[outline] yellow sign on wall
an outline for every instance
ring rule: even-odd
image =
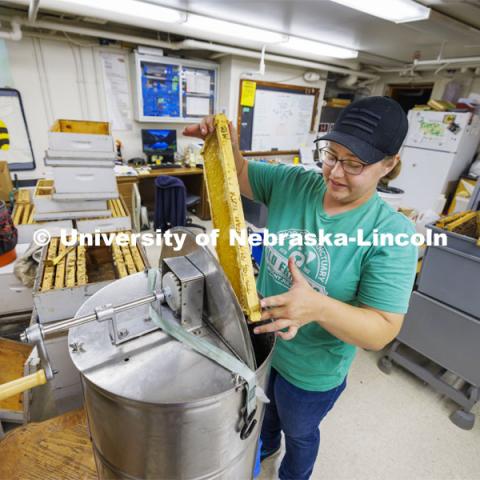
[[[253,107],[255,102],[256,86],[256,82],[252,81],[248,81],[244,80],[242,83],[241,96],[240,105],[248,107]]]
[[[0,150],[9,150],[10,146],[10,140],[8,130],[5,123],[4,122],[0,120]]]

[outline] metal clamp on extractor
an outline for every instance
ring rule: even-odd
[[[179,323],[175,317],[163,309],[159,313],[155,307],[151,304],[150,309],[150,314],[155,324],[159,326],[164,332],[230,371],[235,378],[241,378],[245,383],[245,405],[242,410],[243,412],[243,425],[240,430],[240,435],[242,439],[248,438],[255,426],[257,422],[255,418],[257,397],[264,402],[268,402],[268,399],[262,389],[256,383],[256,374],[245,363],[234,356],[230,353],[223,350],[202,338],[191,333],[182,326],[183,322]],[[160,275],[158,271],[153,269],[148,272],[149,284],[149,288],[154,291],[158,286],[160,279]],[[191,267],[196,268],[186,259],[185,259],[191,266],[183,265],[184,270],[190,270]],[[203,321],[201,316],[196,319],[199,322]],[[200,288],[197,292],[204,292]],[[182,314],[180,318],[184,318]]]

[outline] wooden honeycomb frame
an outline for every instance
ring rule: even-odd
[[[204,172],[210,204],[213,227],[220,230],[216,248],[220,263],[235,292],[241,306],[247,318],[251,323],[261,320],[261,311],[255,281],[249,245],[230,245],[230,229],[234,230],[239,234],[246,229],[229,129],[227,119],[224,114],[215,115],[215,131],[207,137],[203,150],[204,166]]]
[[[70,288],[89,284],[87,272],[87,249],[92,247],[81,245],[70,247],[63,245],[60,241],[59,237],[53,237],[48,246],[40,291],[44,292],[57,289]],[[144,271],[145,265],[143,258],[137,245],[130,244],[123,246],[118,246],[114,241],[112,244],[112,254],[113,268],[118,279],[129,275]],[[128,235],[132,232],[126,231],[113,233],[113,235],[124,234]]]

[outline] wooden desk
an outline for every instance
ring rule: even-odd
[[[33,348],[32,345],[28,345],[18,342],[2,338],[0,338],[0,385],[20,378],[25,375],[25,364]],[[22,393],[20,393],[0,401],[0,442],[3,435],[2,420],[18,423],[23,423],[27,421],[28,413],[28,403],[24,406],[24,402],[28,397]]]
[[[10,431],[0,443],[0,479],[41,480],[97,480],[97,476],[94,458],[87,425],[85,412],[81,409],[73,411],[63,415],[43,422],[28,424]]]
[[[117,181],[118,187],[121,194],[128,206],[131,206],[131,191],[134,183],[137,183],[142,200],[142,204],[147,206],[150,210],[154,208],[155,191],[154,186],[154,179],[159,176],[166,175],[178,177],[182,177],[186,187],[189,192],[200,196],[200,203],[196,213],[199,218],[206,220],[210,220],[210,209],[208,201],[208,197],[203,175],[203,169],[195,167],[189,168],[170,168],[151,170],[149,173],[136,176],[118,176]]]

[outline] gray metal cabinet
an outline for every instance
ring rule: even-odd
[[[397,338],[402,343],[412,348],[443,367],[463,378],[474,386],[480,386],[480,319],[465,314],[449,306],[418,292],[413,292],[410,303],[409,310],[402,328]]]
[[[442,394],[447,396],[462,407],[449,417],[458,426],[465,429],[473,428],[475,417],[470,411],[474,404],[480,400],[480,250],[475,239],[429,226],[435,232],[448,233],[448,246],[429,246],[426,251],[417,285],[417,290],[413,292],[403,326],[397,338],[388,351],[387,355],[379,360],[379,368],[388,374],[392,369],[392,361],[407,369]],[[453,384],[445,379],[445,372],[450,372],[457,376],[458,383]]]

